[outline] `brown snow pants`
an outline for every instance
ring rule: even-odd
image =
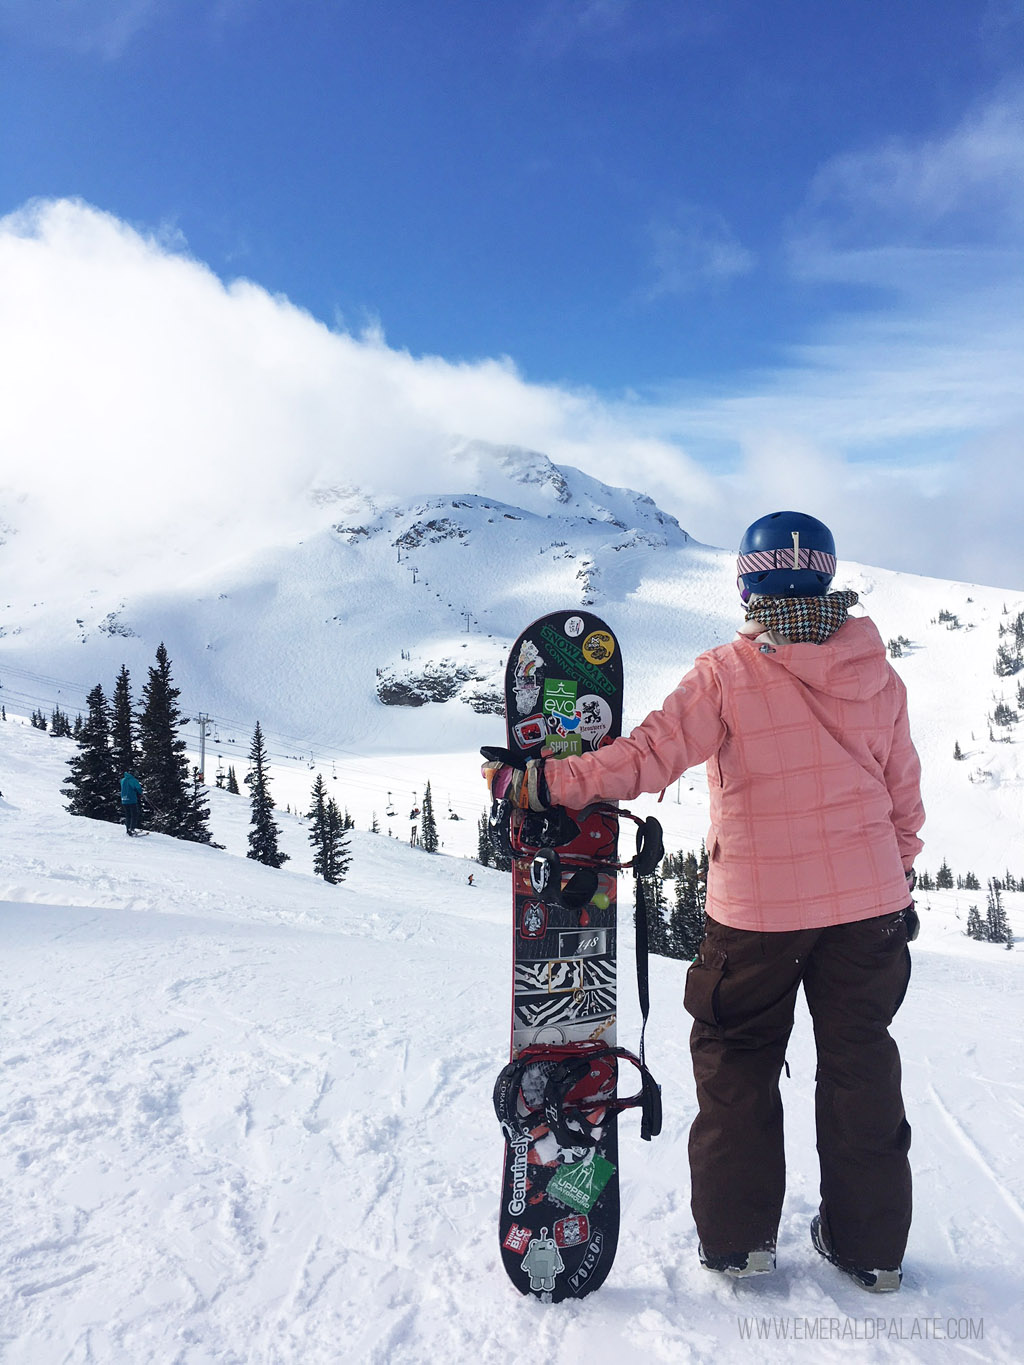
[[[691,1047],[699,1111],[690,1131],[691,1207],[702,1246],[713,1255],[775,1246],[785,1189],[783,1114],[779,1083],[801,982],[812,1019],[817,1052],[816,1123],[822,1222],[832,1251],[845,1263],[868,1268],[894,1268],[901,1263],[911,1220],[910,1130],[902,1102],[899,1052],[887,1029],[905,994],[911,973],[904,912],[816,930],[763,933],[729,928],[709,918],[700,950],[686,977],[685,1007],[694,1018]]]

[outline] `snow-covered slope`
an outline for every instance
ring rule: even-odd
[[[622,1121],[623,1235],[610,1281],[591,1300],[552,1308],[519,1298],[504,1279],[495,1232],[501,1139],[489,1104],[493,1079],[507,1052],[508,893],[506,878],[450,856],[431,857],[394,839],[357,832],[350,880],[335,889],[313,879],[302,824],[282,815],[289,864],[275,872],[243,859],[247,802],[212,791],[214,830],[225,852],[153,836],[129,842],[119,827],[68,817],[57,793],[70,744],[10,722],[0,725],[0,917],[4,1046],[0,1067],[0,1356],[7,1365],[340,1365],[416,1365],[537,1359],[621,1365],[625,1362],[825,1361],[1019,1361],[1024,1332],[1024,1290],[1018,1253],[1024,1228],[1024,1181],[1017,1153],[1024,1085],[1021,955],[963,938],[964,895],[925,897],[912,988],[897,1021],[913,1140],[917,1208],[901,1295],[883,1302],[864,1295],[812,1252],[805,1229],[816,1206],[812,1037],[801,1009],[784,1089],[790,1169],[777,1275],[757,1283],[725,1284],[699,1268],[687,1203],[686,1131],[693,1111],[679,962],[653,961],[649,1057],[665,1090],[666,1132],[648,1146]],[[637,1038],[635,993],[625,978],[621,995],[622,1041]],[[1006,897],[1018,934],[1024,927],[1019,896]]]
[[[635,723],[673,687],[698,652],[732,637],[738,619],[734,555],[700,544],[642,494],[606,485],[535,452],[465,442],[455,452],[454,466],[474,493],[439,493],[402,503],[326,483],[310,491],[302,516],[292,507],[285,524],[304,523],[306,533],[284,545],[256,544],[245,557],[220,563],[215,538],[201,557],[183,556],[172,525],[147,557],[119,561],[117,545],[106,548],[104,572],[91,582],[79,565],[96,563],[96,546],[51,544],[25,528],[40,524],[15,503],[0,511],[11,529],[0,549],[0,699],[20,714],[57,703],[73,714],[83,709],[86,691],[98,680],[109,690],[123,661],[140,690],[158,642],[166,641],[186,712],[210,714],[212,761],[242,762],[255,719],[260,719],[279,768],[304,762],[278,790],[279,800],[307,803],[310,765],[352,781],[342,793],[364,825],[388,800],[441,776],[459,814],[474,819],[482,805],[472,757],[479,744],[500,738],[502,723],[491,711],[508,645],[528,621],[549,610],[588,602],[614,626],[625,651],[627,724]],[[910,689],[912,726],[924,760],[928,847],[922,864],[935,871],[945,857],[956,873],[1024,875],[1020,841],[1024,794],[1019,728],[988,721],[999,698],[1016,709],[1018,680],[993,675],[999,632],[1024,609],[1024,595],[842,563],[836,584],[855,587],[885,637],[909,640],[896,664]],[[679,832],[693,847],[707,830],[702,813]],[[411,695],[448,697],[422,706],[384,705]],[[397,765],[398,755],[421,754],[413,770]],[[702,773],[687,779],[700,801]]]

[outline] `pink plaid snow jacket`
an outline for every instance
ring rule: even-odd
[[[642,792],[661,792],[687,768],[706,761],[710,796],[708,915],[729,926],[758,931],[809,929],[874,917],[904,908],[910,901],[905,875],[923,846],[917,835],[925,817],[920,794],[920,764],[910,736],[904,684],[889,665],[876,627],[868,618],[851,618],[824,644],[765,644],[766,637],[743,636],[703,654],[662,706],[625,737],[592,754],[548,762],[545,772],[553,802],[577,809],[597,799],[630,800]]]

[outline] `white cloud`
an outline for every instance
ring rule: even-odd
[[[841,320],[776,373],[754,377],[741,394],[713,397],[666,393],[609,400],[591,392],[526,383],[507,358],[458,364],[390,349],[379,331],[357,336],[332,330],[249,281],[226,284],[180,249],[78,202],[37,203],[0,221],[0,364],[6,395],[0,407],[0,522],[38,530],[60,565],[74,564],[78,582],[126,564],[140,587],[260,544],[292,542],[310,528],[310,489],[354,484],[385,493],[468,492],[469,467],[455,454],[460,437],[531,447],[603,479],[647,491],[701,540],[731,546],[752,518],[785,504],[805,507],[835,526],[845,558],[1010,587],[1024,585],[1024,542],[1017,524],[1024,497],[1023,299],[1008,288],[947,300],[944,306]],[[713,467],[685,451],[715,451]],[[17,536],[1,552],[10,573]]]
[[[918,254],[916,269],[955,270],[961,262],[970,266],[981,252],[1001,249],[1019,250],[1024,219],[1024,90],[1014,85],[975,108],[945,136],[915,143],[893,139],[882,147],[837,156],[820,168],[793,226],[793,257],[796,268],[824,277],[864,280],[875,270],[876,283],[900,286],[901,249]]]
[[[709,285],[721,284],[752,271],[756,259],[738,240],[725,219],[715,211],[693,205],[680,206],[670,217],[661,217],[652,222],[648,230],[650,242],[650,262],[654,278],[645,295],[649,303],[668,296],[684,296]]]
[[[331,331],[298,308],[244,279],[225,286],[209,269],[166,244],[80,202],[38,202],[0,221],[0,367],[7,395],[0,409],[0,518],[27,527],[32,521],[53,547],[73,547],[84,572],[133,562],[139,574],[159,580],[168,563],[226,557],[254,544],[291,541],[309,527],[309,491],[315,487],[355,484],[383,494],[471,490],[451,453],[459,436],[542,449],[556,460],[614,469],[620,482],[644,483],[653,471],[690,469],[695,485],[704,477],[679,452],[654,439],[642,439],[592,395],[525,383],[507,359],[458,364],[391,350],[377,331],[359,337]]]

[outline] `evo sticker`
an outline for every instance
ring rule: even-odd
[[[612,1163],[596,1153],[592,1160],[579,1162],[568,1166],[563,1166],[548,1183],[546,1192],[549,1198],[554,1198],[584,1215],[590,1212],[616,1169]]]
[[[572,718],[575,714],[578,685],[575,680],[548,678],[544,683],[543,712],[545,716],[557,715],[558,719],[568,716]]]

